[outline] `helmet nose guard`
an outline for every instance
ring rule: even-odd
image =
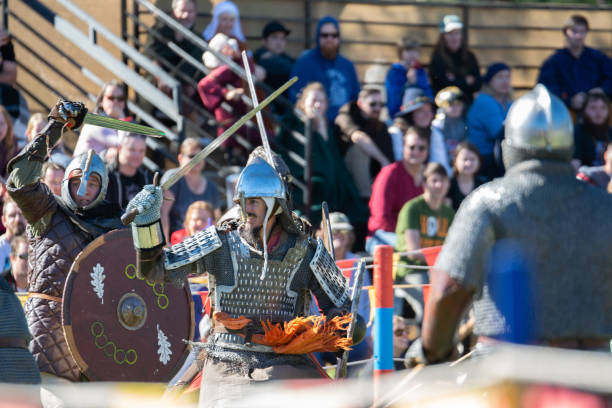
[[[74,158],[69,164],[65,171],[61,189],[61,195],[63,200],[71,210],[75,210],[79,208],[86,210],[92,208],[104,199],[108,184],[108,174],[106,166],[101,157],[92,150],[91,150]],[[77,194],[81,196],[85,195],[86,189],[86,184],[93,174],[97,174],[100,178],[101,186],[98,194],[91,203],[81,208],[74,200],[70,193],[70,187],[69,187],[71,175],[74,175],[76,169],[80,171],[81,183]]]

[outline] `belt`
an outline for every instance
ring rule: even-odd
[[[10,336],[0,336],[0,348],[17,348],[28,349],[28,341],[24,337]]]
[[[39,298],[57,302],[62,304],[62,298],[35,292],[28,292],[28,298]]]
[[[241,336],[236,334],[228,333],[214,333],[212,337],[209,341],[216,346],[220,346],[225,348],[244,351],[254,352],[271,353],[275,353],[272,347],[256,343],[245,343],[245,339]]]

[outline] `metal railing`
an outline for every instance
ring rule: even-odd
[[[150,125],[164,130],[169,141],[176,142],[182,137],[183,127],[180,99],[180,83],[128,44],[82,10],[69,0],[59,0],[55,2],[70,11],[72,19],[78,20],[87,26],[87,36],[71,23],[37,0],[22,0],[21,3],[27,5],[32,11],[52,25],[54,29],[72,44],[101,64],[127,86],[136,92],[174,121],[175,127],[168,128],[142,110],[140,106],[131,101],[127,102],[128,109],[139,116],[141,120]],[[30,15],[22,16],[11,9],[9,0],[2,2],[3,26],[8,29],[10,19],[14,19],[26,28],[29,34],[42,41],[91,81],[98,86],[102,86],[103,81],[88,68],[70,56],[41,33],[38,28],[30,24]],[[107,42],[135,60],[142,67],[152,74],[160,77],[168,84],[172,91],[172,96],[166,95],[112,54],[98,43],[98,35],[104,37]],[[153,150],[160,152],[169,159],[177,161],[168,152],[165,146],[159,142],[147,137],[147,144]],[[73,83],[67,75],[41,56],[39,60],[48,68],[67,81]],[[66,98],[62,91],[39,78],[40,83],[48,90],[60,97]],[[39,54],[18,36],[12,33],[13,40],[33,54]],[[87,96],[90,100],[95,101],[95,96],[78,85],[74,84],[81,93]],[[160,170],[156,164],[147,159],[144,164],[152,170]],[[18,62],[20,68],[28,72],[35,78],[38,76],[27,67]],[[26,94],[45,106],[36,96],[21,88]]]
[[[205,66],[201,61],[195,59],[170,39],[164,38],[149,25],[142,21],[141,15],[153,15],[165,25],[181,35],[202,52],[211,52],[236,75],[246,82],[246,77],[244,69],[230,58],[210,48],[207,42],[201,37],[183,26],[166,13],[147,0],[132,0],[132,12],[125,11],[123,15],[126,21],[122,23],[122,35],[125,41],[130,41],[137,50],[144,51],[144,45],[140,35],[154,36],[158,41],[164,41],[168,48],[181,57],[184,63],[188,64],[200,74],[200,78],[210,73],[210,69]],[[294,152],[286,150],[283,146],[275,145],[274,147],[297,165],[304,168],[303,174],[307,176],[302,180],[294,178],[292,181],[295,186],[303,191],[304,201],[300,204],[308,215],[311,205],[310,169],[312,160],[299,155]],[[160,56],[158,62],[168,70],[172,75],[197,88],[197,81],[188,77],[178,69]],[[284,129],[300,143],[304,145],[304,152],[308,153],[309,148],[306,142],[311,140],[311,134],[302,135],[297,133],[292,129]],[[218,125],[212,115],[201,106],[194,105],[190,107],[201,117],[213,125]],[[276,101],[285,107],[291,109],[298,118],[305,121],[305,117],[302,112],[294,108],[290,101],[281,95]],[[200,137],[212,137],[200,128],[189,118],[185,118],[186,127],[190,129]],[[237,142],[250,151],[253,147],[249,141],[239,135],[233,135]],[[264,110],[263,114],[277,126],[283,128],[284,124],[268,112]],[[251,98],[243,94],[242,100],[248,108],[253,106]],[[265,84],[258,82],[257,87],[268,93],[274,91]],[[231,113],[232,109],[230,105],[224,102],[221,107]],[[247,122],[247,126],[254,131],[257,127],[251,122]],[[218,168],[218,164],[213,161],[212,168]],[[133,27],[130,33],[128,27]],[[151,49],[146,51],[151,54]]]

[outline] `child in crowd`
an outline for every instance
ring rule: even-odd
[[[469,193],[486,181],[486,179],[478,174],[481,162],[480,155],[477,148],[468,141],[463,141],[457,147],[453,164],[453,176],[451,180],[448,195],[451,201],[453,209],[457,211],[461,203]]]
[[[390,117],[393,117],[400,109],[404,92],[407,87],[413,86],[423,90],[426,96],[433,98],[432,90],[428,79],[427,74],[419,61],[420,51],[420,45],[418,41],[408,37],[402,38],[397,47],[399,62],[392,64],[385,79],[385,86],[387,94],[387,105]]]
[[[435,102],[439,109],[438,113],[432,123],[432,133],[438,133],[444,141],[447,155],[450,159],[455,156],[455,151],[459,143],[466,139],[467,135],[467,127],[465,119],[465,105],[462,91],[457,86],[450,86],[443,89],[436,95]]]

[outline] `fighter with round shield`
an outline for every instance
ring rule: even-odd
[[[207,342],[198,344],[206,353],[202,374],[201,406],[215,405],[219,399],[241,398],[250,384],[272,379],[322,377],[308,353],[315,351],[335,351],[350,347],[352,340],[345,337],[344,332],[352,316],[345,314],[350,308],[350,296],[346,281],[322,243],[311,238],[308,224],[292,212],[288,190],[289,172],[282,159],[260,147],[253,152],[236,185],[234,200],[238,205],[235,217],[227,216],[216,226],[212,226],[177,245],[166,249],[160,223],[161,188],[148,185],[129,203],[127,210],[137,209],[139,213],[131,227],[138,256],[138,272],[148,279],[183,284],[188,275],[208,272],[213,326]],[[311,293],[316,297],[319,307],[327,317],[309,316]],[[364,330],[357,330],[353,340],[363,336]],[[358,318],[359,326],[363,329],[363,319]]]
[[[81,371],[71,355],[62,330],[61,319],[61,306],[65,280],[75,257],[89,242],[105,232],[121,227],[119,210],[103,200],[108,180],[107,170],[101,158],[92,151],[74,158],[67,168],[62,183],[62,197],[55,196],[46,185],[40,182],[42,165],[49,151],[59,140],[63,132],[70,128],[77,129],[83,123],[87,110],[82,103],[59,101],[49,113],[49,123],[8,165],[9,178],[7,184],[8,193],[20,208],[29,225],[31,273],[28,277],[29,295],[24,307],[30,331],[33,337],[29,346],[43,376],[43,383],[50,375],[77,382],[81,377]]]
[[[475,332],[481,343],[490,344],[500,339],[556,347],[608,351],[612,334],[612,282],[610,269],[612,254],[609,234],[612,229],[612,196],[576,179],[574,170],[570,163],[574,147],[572,119],[563,102],[541,85],[537,85],[534,89],[516,100],[508,113],[502,150],[506,174],[474,191],[461,205],[432,272],[434,277],[423,324],[422,343],[414,342],[407,357],[414,362],[440,362],[452,355],[454,334],[465,308],[474,300]]]
[[[189,292],[181,291],[183,296],[174,295],[174,302],[164,302],[173,289],[162,286],[153,286],[135,277],[135,257],[128,231],[106,234],[113,230],[123,228],[120,218],[120,208],[104,200],[108,179],[107,169],[101,158],[92,150],[73,159],[66,169],[62,183],[61,196],[56,196],[40,181],[42,166],[50,150],[68,129],[77,129],[84,122],[123,127],[125,122],[113,124],[106,119],[87,114],[87,109],[79,102],[59,101],[51,111],[48,124],[8,165],[7,191],[22,211],[28,223],[31,271],[28,277],[28,296],[24,308],[32,338],[28,346],[42,374],[43,388],[46,382],[83,380],[82,370],[93,379],[129,380],[147,380],[142,375],[143,367],[137,377],[127,368],[139,367],[136,363],[139,347],[125,338],[119,338],[112,332],[111,321],[118,327],[123,320],[133,337],[154,338],[167,363],[155,368],[160,376],[151,378],[161,380],[170,376],[169,368],[180,362],[186,347],[182,340],[189,337],[192,324],[189,314]],[[160,308],[165,310],[167,316],[177,312],[185,316],[181,329],[163,327],[154,315]],[[80,339],[91,344],[98,356],[74,347]],[[109,359],[117,366],[123,365],[122,375],[97,362]],[[95,300],[106,301],[107,311],[97,310]],[[70,293],[66,308],[64,288],[67,280]],[[163,335],[164,330],[177,332],[178,339]],[[62,315],[68,326],[68,343],[62,325]],[[158,357],[152,345],[147,344],[151,356]],[[121,269],[112,267],[112,262],[124,262]],[[98,251],[99,244],[89,245],[94,240],[107,246]],[[93,314],[97,317],[96,321],[84,321]],[[122,236],[127,243],[116,247]],[[66,279],[72,267],[74,278]],[[135,319],[138,312],[149,313]],[[141,355],[140,364],[148,360]],[[72,264],[80,253],[79,262]],[[147,374],[152,371],[151,367],[146,367]],[[142,335],[145,330],[150,336]]]

